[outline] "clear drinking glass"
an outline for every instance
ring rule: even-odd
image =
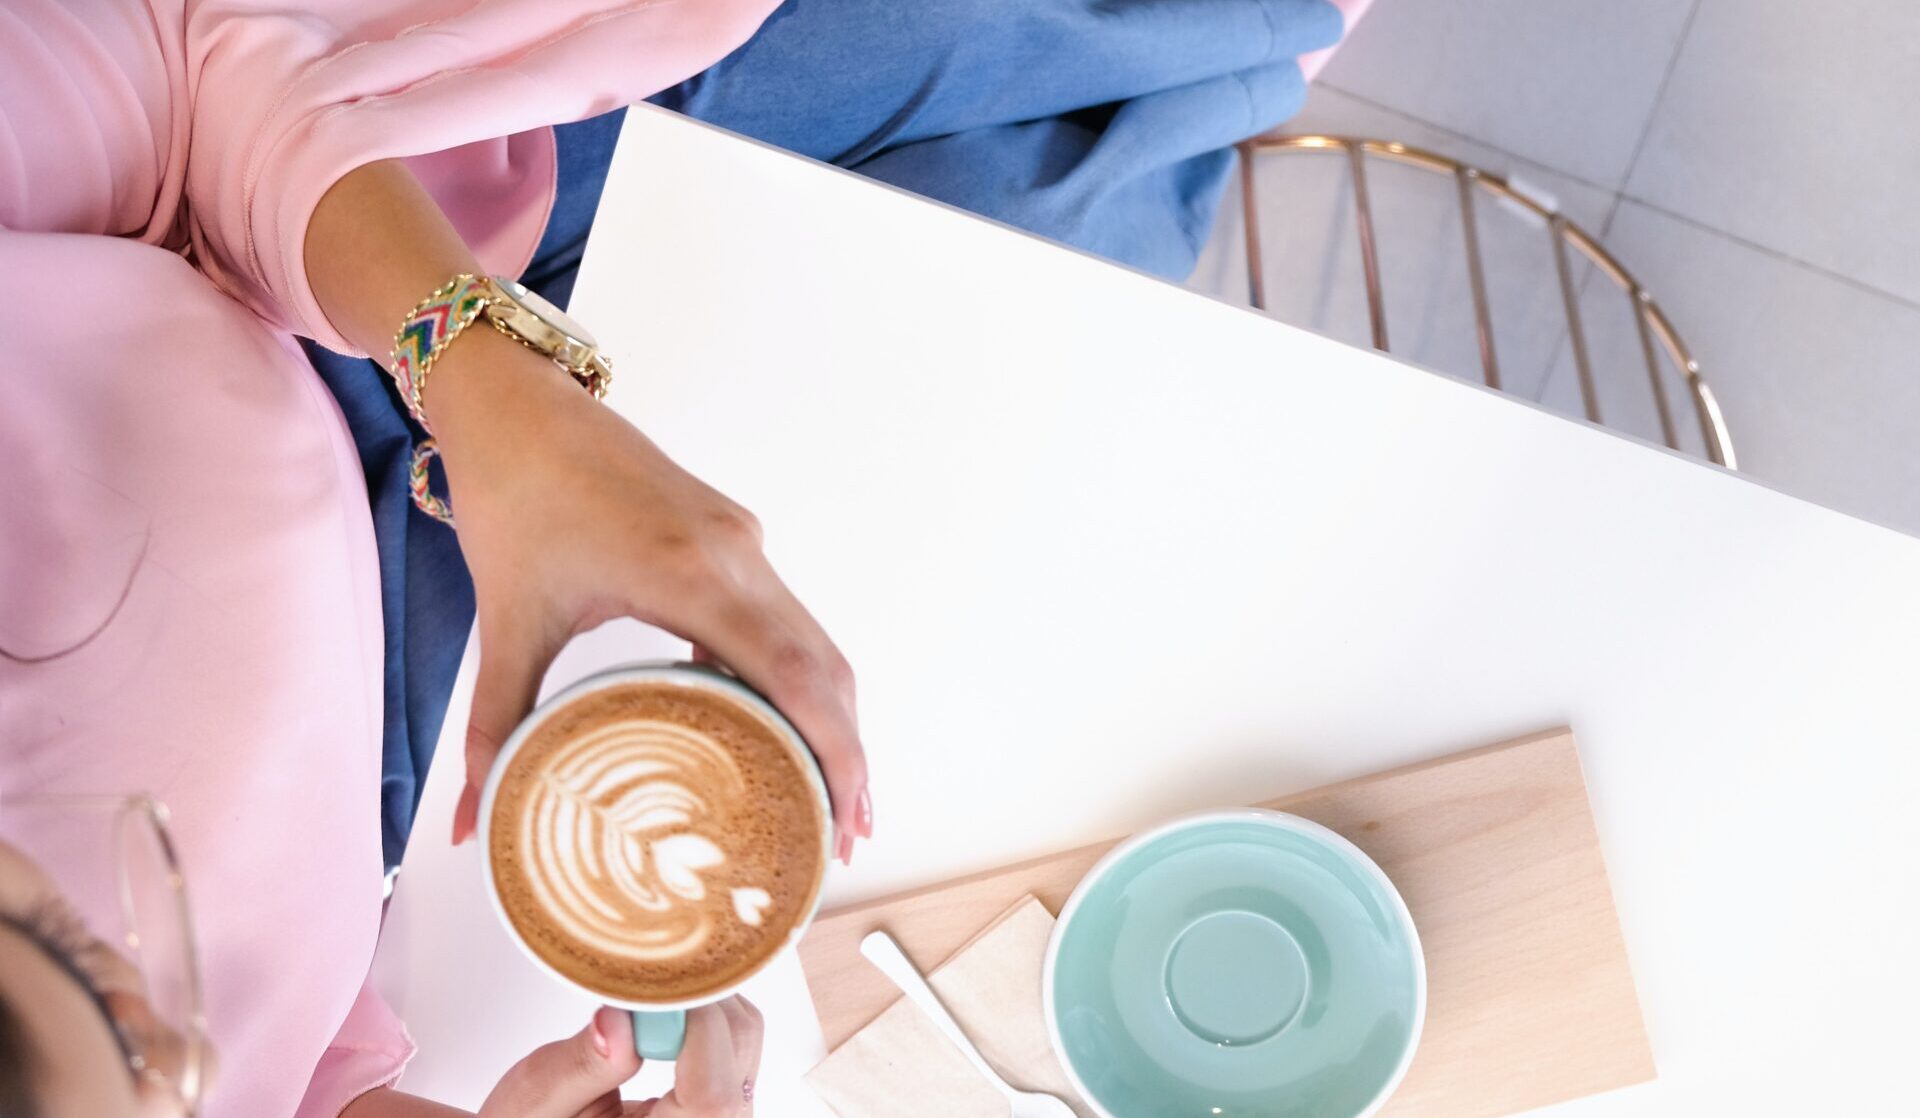
[[[0,837],[45,869],[95,935],[118,949],[138,969],[152,1013],[171,1034],[122,1030],[131,1074],[177,1093],[188,1118],[199,1112],[210,1067],[210,1048],[206,1035],[200,964],[187,891],[164,804],[147,795],[0,796]]]

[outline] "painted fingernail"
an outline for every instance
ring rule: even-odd
[[[856,828],[860,836],[864,838],[871,838],[873,833],[873,810],[869,789],[863,788],[859,794],[856,803]]]
[[[479,804],[479,795],[472,786],[468,785],[463,790],[456,807],[451,836],[453,845],[460,845],[471,837],[476,829]]]
[[[838,838],[836,856],[843,864],[850,866],[851,857],[854,843],[854,835],[843,831]]]

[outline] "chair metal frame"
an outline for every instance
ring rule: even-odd
[[[1265,152],[1342,153],[1348,164],[1373,347],[1389,353],[1387,324],[1367,174],[1369,155],[1452,177],[1455,186],[1484,383],[1497,391],[1501,385],[1475,205],[1475,190],[1512,202],[1541,219],[1549,235],[1584,412],[1589,421],[1603,423],[1568,246],[1578,250],[1617,286],[1630,301],[1663,441],[1668,448],[1679,449],[1674,414],[1661,374],[1660,351],[1671,362],[1689,392],[1709,460],[1733,470],[1738,467],[1735,452],[1718,402],[1683,340],[1652,296],[1626,268],[1581,227],[1512,185],[1505,178],[1425,149],[1391,141],[1344,136],[1267,134],[1239,144],[1250,296],[1253,307],[1265,310],[1265,288],[1256,203],[1254,155]]]

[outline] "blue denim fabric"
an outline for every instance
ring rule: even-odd
[[[787,0],[746,44],[705,72],[649,100],[687,115],[1176,280],[1190,273],[1233,165],[1232,143],[1276,126],[1297,112],[1306,95],[1296,56],[1337,42],[1343,18],[1326,0],[952,0],[939,4],[901,4],[894,0]]]
[[[1232,143],[1283,122],[1300,108],[1306,90],[1294,57],[1337,41],[1342,17],[1326,0],[965,0],[906,6],[894,0],[787,0],[746,44],[702,74],[649,100],[690,116],[1170,278],[1190,273],[1233,165]],[[365,467],[378,541],[386,631],[386,710],[382,818],[386,863],[399,865],[473,615],[472,587],[453,532],[412,510],[406,470],[417,430],[382,372],[371,361],[341,357],[308,343],[307,352],[341,404]],[[523,281],[564,308],[569,298],[623,116],[623,110],[558,128],[559,194],[541,244]]]
[[[343,356],[302,338],[306,354],[339,403],[359,453],[367,483],[377,546],[384,625],[384,714],[381,801],[383,856],[388,869],[400,865],[474,616],[474,590],[454,531],[415,510],[408,483],[413,446],[426,435],[409,416],[389,377],[372,360]],[[567,305],[624,111],[557,128],[559,191],[541,243],[522,281],[563,308]],[[444,481],[435,470],[433,488],[445,497]]]

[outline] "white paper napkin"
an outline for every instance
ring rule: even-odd
[[[1043,1091],[1063,1097],[1082,1118],[1093,1118],[1093,1112],[1074,1094],[1053,1053],[1043,1017],[1041,971],[1054,917],[1031,895],[1021,900],[929,975],[929,983],[987,1060],[1015,1088]],[[1008,1104],[919,1009],[902,997],[808,1073],[807,1082],[842,1118],[898,1118],[902,1115],[938,1115],[942,1118],[1007,1118]]]

